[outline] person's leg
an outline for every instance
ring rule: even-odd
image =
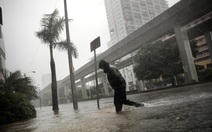
[[[145,105],[143,104],[141,104],[133,101],[127,100],[126,100],[122,103],[130,106],[141,107]]]
[[[131,105],[131,106],[135,104],[134,103],[133,101],[127,100],[126,94],[126,90],[125,89],[127,88],[124,87],[120,87],[119,92],[122,103],[122,104]]]
[[[122,105],[120,95],[118,91],[115,91],[114,94],[114,103],[116,110],[116,112],[121,112],[122,110],[123,103]]]
[[[122,88],[120,91],[122,99],[122,104],[125,104],[131,106],[140,107],[145,105],[132,101],[127,99],[126,94],[126,88]]]
[[[133,106],[137,103],[129,100],[126,100],[122,103],[130,106]]]

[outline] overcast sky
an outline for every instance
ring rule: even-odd
[[[36,86],[42,88],[41,79],[42,75],[45,74],[50,73],[50,56],[49,49],[46,45],[42,44],[40,40],[35,36],[35,32],[41,30],[40,21],[44,14],[49,14],[53,12],[56,7],[59,11],[59,15],[64,17],[64,9],[63,0],[0,0],[0,6],[2,7],[3,15],[3,31],[6,54],[6,68],[11,71],[20,70],[23,74],[26,73],[26,75],[32,77]],[[79,58],[73,60],[75,70],[76,70],[85,64],[93,57],[93,53],[90,52],[90,42],[97,37],[100,36],[101,40],[101,47],[97,49],[97,53],[104,52],[107,48],[107,42],[110,41],[109,33],[104,2],[104,0],[67,0],[68,13],[68,17],[75,20],[69,23],[70,34],[70,38],[72,42],[76,45],[79,53]],[[69,75],[68,60],[67,54],[68,53],[54,50],[54,57],[56,65],[57,79],[58,81]],[[167,0],[170,7],[171,6],[180,0]],[[61,36],[62,39],[65,39],[65,32]],[[32,73],[31,71],[36,71],[36,73]]]

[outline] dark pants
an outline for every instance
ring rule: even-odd
[[[129,105],[132,106],[136,104],[137,103],[129,100],[127,100],[126,93],[126,87],[116,87],[118,88],[114,89],[114,104],[116,108],[116,112],[118,112],[122,111],[122,108],[123,104]]]

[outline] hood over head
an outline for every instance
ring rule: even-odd
[[[104,70],[104,71],[106,74],[109,69],[109,67],[110,67],[108,62],[104,60],[100,60],[99,64],[99,68]]]

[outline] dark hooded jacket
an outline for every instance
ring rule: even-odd
[[[122,87],[126,88],[126,83],[120,72],[119,73],[118,69],[111,65],[107,62],[103,60],[102,59],[99,63],[99,68],[103,69],[104,71],[107,75],[108,80],[111,86],[115,91],[116,89],[121,87],[122,89]]]

